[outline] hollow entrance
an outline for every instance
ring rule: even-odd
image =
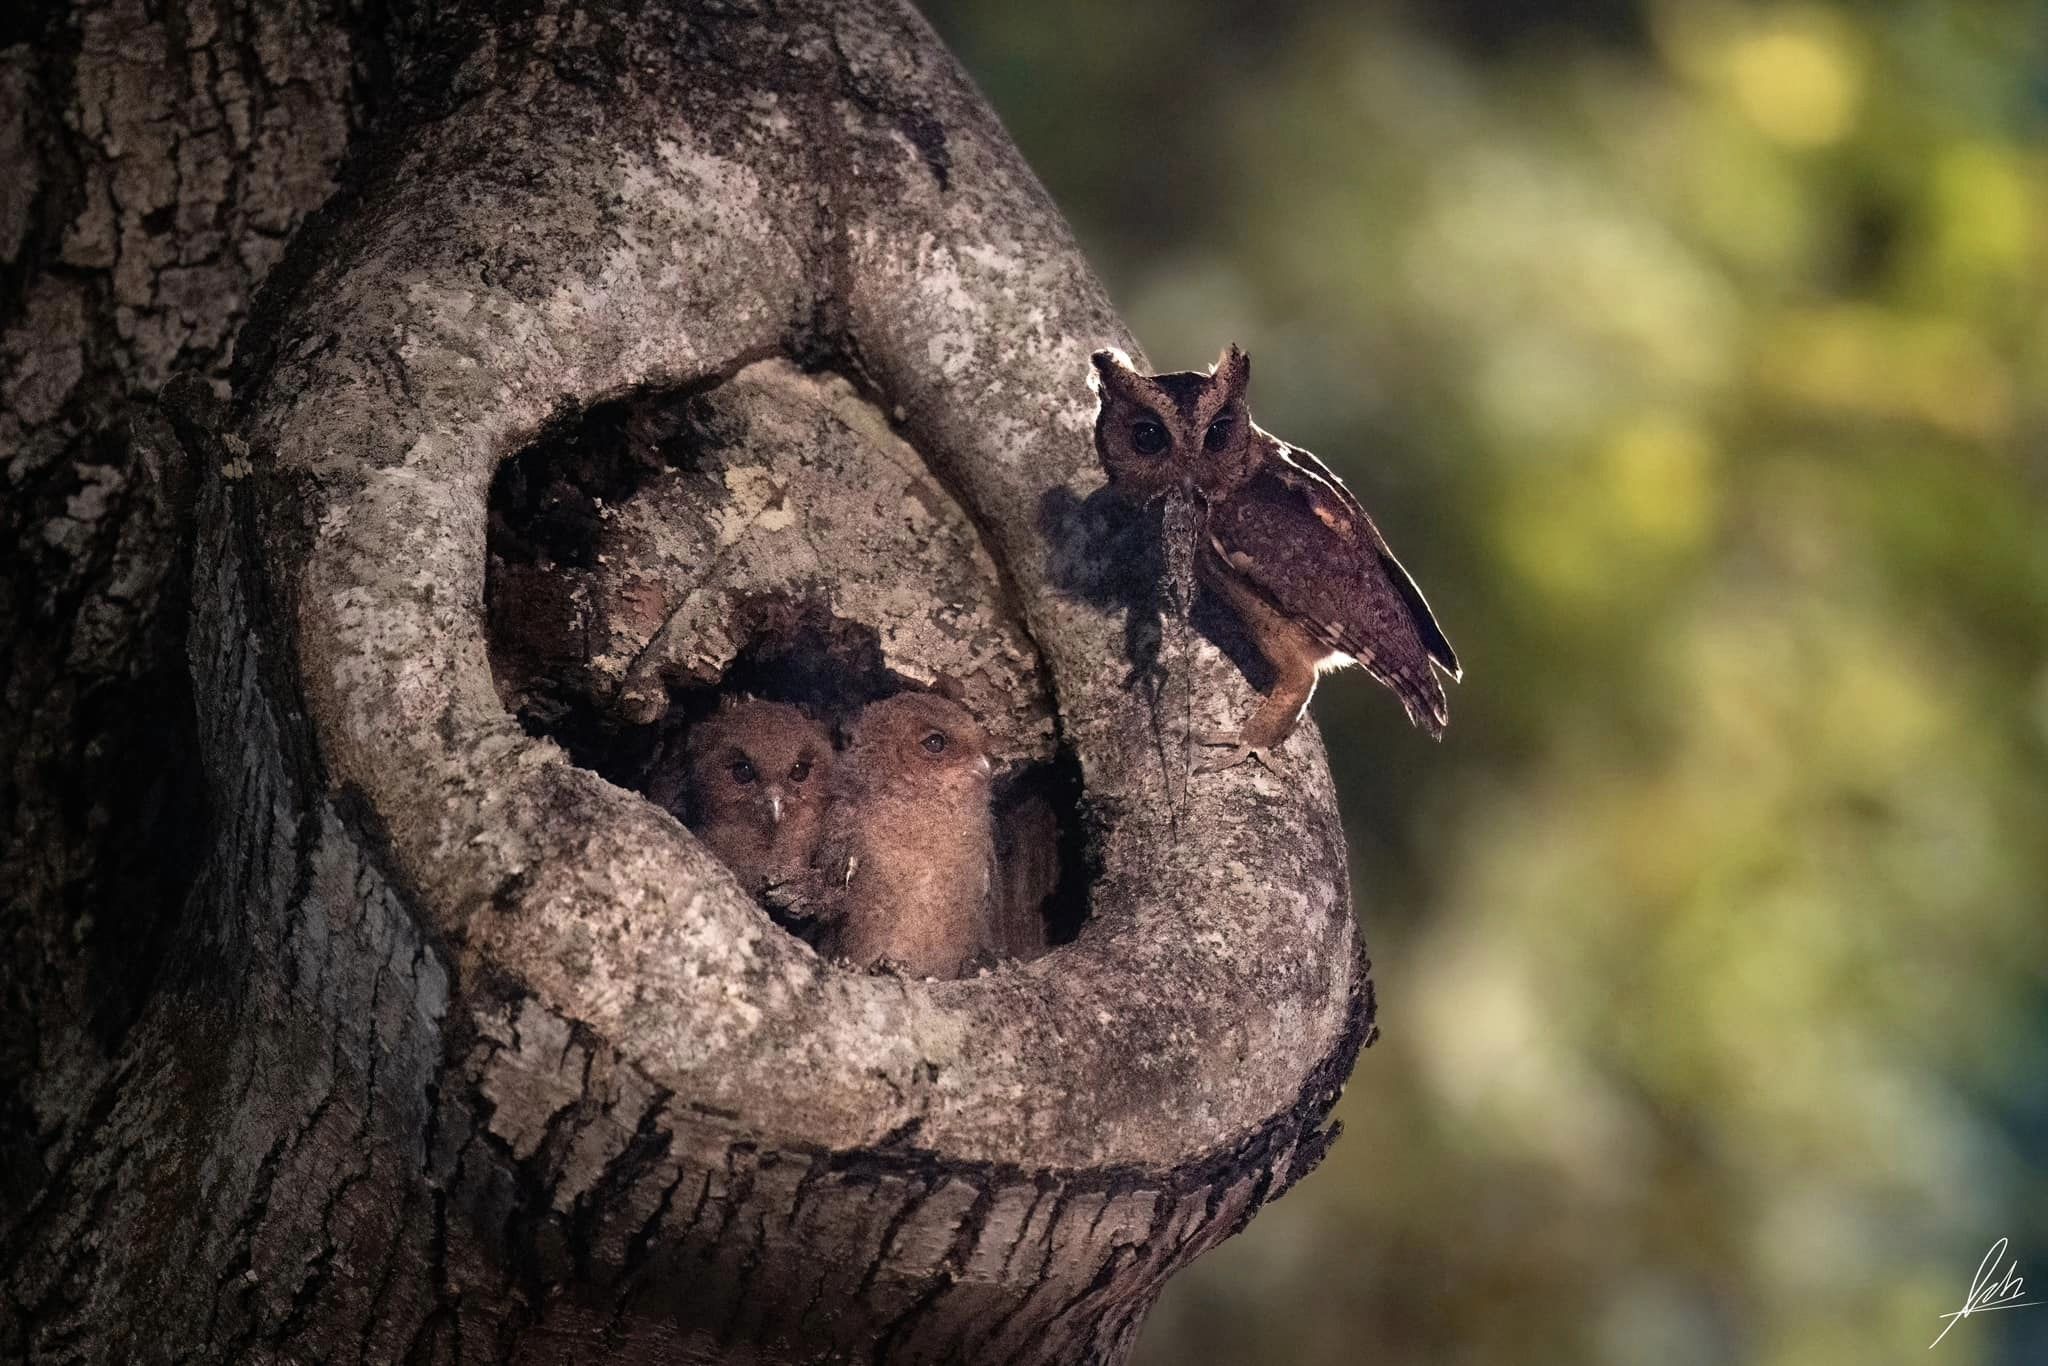
[[[993,766],[994,900],[1008,957],[1027,958],[1074,937],[1087,915],[1087,878],[1078,765],[1056,749],[1052,701],[1034,644],[1005,603],[1001,579],[971,522],[909,447],[845,379],[767,360],[709,389],[632,395],[568,417],[502,466],[491,488],[485,593],[493,674],[502,699],[530,733],[555,740],[579,764],[662,805],[695,830],[707,817],[687,778],[693,737],[735,697],[794,705],[833,737],[837,754],[862,707],[902,692],[936,691],[966,709],[986,732]]]

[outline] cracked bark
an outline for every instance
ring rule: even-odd
[[[1,1036],[0,1351],[30,1361],[1119,1361],[1165,1280],[1301,1177],[1330,1141],[1324,1118],[1372,1022],[1332,792],[1311,730],[1291,746],[1292,782],[1245,770],[1187,783],[1185,735],[1244,707],[1244,682],[1210,644],[1159,622],[1157,530],[1103,498],[1088,443],[1087,353],[1127,337],[1042,192],[923,22],[888,3],[446,7],[188,4],[52,9],[0,69],[0,136],[28,154],[0,204],[9,526],[7,723],[8,1017]],[[882,674],[962,691],[1019,763],[1062,762],[1080,786],[1090,917],[1071,944],[977,980],[921,984],[838,971],[777,930],[659,805],[577,762],[578,736],[540,734],[567,708],[611,746],[657,734],[678,698],[744,658],[763,603],[803,604],[868,642]],[[591,531],[572,556],[517,521],[507,468],[543,484],[618,405],[642,415],[694,404],[721,434],[591,500]],[[171,373],[191,374],[159,408],[144,397]]]

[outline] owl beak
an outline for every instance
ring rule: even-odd
[[[771,825],[779,825],[783,813],[784,797],[780,792],[772,791],[766,795],[766,803]]]
[[[981,776],[986,777],[992,773],[992,762],[987,754],[977,755],[976,763],[977,771]]]

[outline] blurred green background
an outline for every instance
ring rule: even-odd
[[[2048,1363],[2048,1306],[1974,1317],[1927,1349],[1998,1236],[2048,1300],[2048,273],[2048,7],[2033,1],[1813,6],[1462,1],[1408,7],[1170,0],[925,0],[1055,196],[1159,368],[1203,366],[1231,338],[1255,357],[1254,413],[1346,474],[1430,595],[1468,667],[1441,749],[1408,730],[1393,699],[1358,675],[1332,679],[1315,704],[1344,793],[1359,910],[1376,960],[1384,1030],[1338,1109],[1348,1131],[1318,1174],[1168,1289],[1139,1352],[1144,1363]]]

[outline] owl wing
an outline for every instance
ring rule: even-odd
[[[1275,443],[1275,451],[1240,489],[1209,511],[1207,527],[1211,551],[1256,595],[1335,654],[1351,657],[1400,697],[1412,721],[1440,736],[1449,711],[1432,666],[1458,677],[1457,659],[1410,576],[1394,557],[1368,514],[1337,478],[1309,453]]]
[[[1408,608],[1420,638],[1434,664],[1455,681],[1462,681],[1462,668],[1453,649],[1417,584],[1391,551],[1373,519],[1337,475],[1309,451],[1278,441],[1276,461],[1282,478],[1294,481],[1314,495],[1319,492],[1333,499],[1365,528],[1391,583]]]

